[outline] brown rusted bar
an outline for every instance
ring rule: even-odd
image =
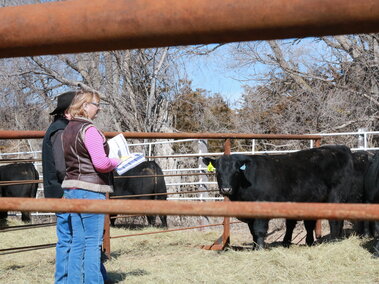
[[[178,133],[169,133],[147,132],[122,132],[125,138],[146,139],[150,138],[151,139],[229,139],[271,139],[286,140],[290,139],[295,140],[303,140],[322,139],[322,136],[318,135],[306,135],[274,134],[258,134],[236,133],[190,133],[186,132]],[[39,139],[44,137],[45,131],[22,131],[4,130],[0,130],[0,139]],[[107,138],[111,138],[121,133],[120,132],[103,132]]]
[[[8,198],[4,197],[0,199],[0,210],[8,211],[69,212],[95,213],[114,214],[118,213],[123,214],[190,216],[221,216],[247,218],[287,218],[304,220],[305,219],[328,219],[343,220],[347,219],[358,220],[379,220],[379,204],[369,204],[303,203],[281,202],[216,202],[212,203],[192,202],[183,202],[152,200],[91,200],[59,199]]]
[[[202,246],[203,249],[210,250],[223,250],[230,242],[230,217],[224,217],[223,224],[223,232],[221,236],[211,245],[206,245]],[[230,155],[231,153],[231,141],[230,139],[226,139],[224,143],[224,155]],[[230,201],[228,197],[224,197],[224,202],[228,202]]]
[[[354,0],[269,0],[214,0],[210,1],[198,0],[162,0],[158,1],[146,0],[80,0],[0,8],[0,57],[29,56],[47,54],[76,53],[81,52],[155,47],[240,41],[272,39],[358,33],[373,33],[379,31],[379,2],[375,0],[358,1]]]
[[[113,239],[117,238],[130,237],[146,235],[156,234],[174,232],[188,230],[196,229],[200,229],[208,227],[212,227],[224,225],[222,223],[220,224],[214,224],[202,225],[198,226],[188,227],[173,229],[164,230],[151,232],[147,232],[134,234],[122,235],[114,236],[110,237]],[[235,221],[230,223],[233,224],[241,223],[241,221]]]
[[[106,256],[110,259],[111,255],[110,246],[110,216],[109,214],[105,214],[104,223],[104,229],[103,244],[103,248],[102,248]],[[106,199],[109,200],[109,193],[106,193]]]
[[[54,226],[56,225],[56,222],[52,222],[50,223],[32,224],[23,225],[6,227],[2,228],[0,228],[0,233],[14,231],[32,229],[45,227]]]
[[[322,220],[317,220],[316,222],[315,231],[314,229],[315,233],[316,239],[320,239],[322,236]],[[320,147],[321,145],[321,139],[316,139],[314,140],[315,144],[315,147]]]
[[[12,181],[0,181],[0,186],[16,185],[27,184],[41,183],[44,181],[42,180],[16,180]]]
[[[42,249],[54,247],[56,246],[56,243],[49,243],[51,244],[46,244],[30,246],[18,247],[9,248],[5,249],[0,249],[0,255],[12,254],[22,252],[37,250]]]
[[[127,138],[146,139],[148,138],[165,139],[221,139],[268,139],[289,140],[287,139],[299,140],[322,139],[322,136],[318,135],[306,135],[274,134],[258,134],[236,133],[184,133],[186,132],[178,133],[160,133],[138,132],[123,132],[122,134]],[[116,136],[120,132],[105,132],[106,137],[112,137]]]
[[[223,232],[221,236],[211,245],[206,245],[202,246],[203,249],[210,250],[223,250],[230,242],[230,218],[228,217],[224,217],[223,224]],[[226,139],[224,143],[224,155],[230,155],[231,151],[231,143],[230,139]],[[227,198],[229,197],[224,197],[224,202],[228,202],[231,201]]]
[[[8,130],[0,130],[0,139],[39,139],[44,137],[45,131],[26,131]],[[1,7],[0,9],[1,11]]]
[[[110,197],[110,199],[131,198],[143,197],[152,196],[176,195],[181,194],[196,194],[205,192],[209,193],[210,192],[217,192],[220,190],[197,190],[195,191],[184,191],[172,192],[160,193],[144,194],[132,195],[114,196]]]

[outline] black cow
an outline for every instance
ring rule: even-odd
[[[372,154],[366,151],[358,151],[352,153],[353,159],[353,167],[354,173],[352,177],[352,185],[350,189],[347,193],[347,198],[346,202],[351,203],[363,203],[364,187],[364,177],[368,169],[370,162],[372,158]],[[293,232],[297,222],[297,220],[290,219],[286,219],[286,231],[285,235],[283,239],[283,246],[288,247],[290,246]],[[314,241],[313,232],[316,224],[316,220],[304,220],[304,226],[307,232],[306,237],[306,241],[307,245],[311,245]],[[364,222],[358,221],[353,221],[355,230],[358,235],[363,235],[365,226]]]
[[[156,162],[152,161],[145,161],[128,171],[121,176],[126,177],[132,177],[130,178],[115,178],[114,183],[114,192],[109,196],[119,196],[136,195],[153,194],[149,196],[142,196],[133,198],[133,199],[152,200],[166,200],[168,195],[152,195],[155,193],[167,193],[166,185],[164,180],[163,173],[160,167]],[[148,221],[149,225],[156,226],[156,216],[147,216]],[[159,216],[163,227],[167,227],[167,216]],[[157,177],[136,177],[139,176],[155,176]],[[113,226],[114,224],[114,219],[110,219]]]
[[[370,166],[373,160],[373,154],[369,152],[365,151],[359,151],[353,152],[354,172],[353,181],[351,191],[348,198],[348,203],[360,203],[364,202],[364,189],[365,177]]]
[[[365,177],[364,195],[364,199],[366,203],[379,203],[379,151],[374,156]],[[365,222],[367,226],[365,226],[365,234],[373,236],[375,240],[374,247],[374,255],[379,258],[379,220],[374,222]]]
[[[7,181],[30,180],[39,180],[39,175],[37,171],[32,163],[19,163],[17,164],[11,164],[0,167],[0,181]],[[33,183],[29,184],[7,185],[0,186],[0,197],[28,197],[35,198],[38,186],[38,183]],[[26,222],[30,222],[30,212],[22,212],[22,221]],[[8,212],[0,211],[0,220],[4,221],[8,217]]]
[[[347,203],[365,203],[365,195],[364,191],[365,185],[365,177],[372,162],[373,158],[373,154],[369,152],[365,151],[356,151],[358,152],[353,152],[354,170],[353,180],[351,190],[348,196]],[[367,222],[358,221],[354,221],[355,230],[358,235],[368,234],[368,227]]]
[[[321,147],[287,154],[270,156],[262,155],[249,156],[245,155],[238,155],[223,156],[217,160],[204,158],[205,164],[212,163],[216,170],[217,180],[221,194],[225,195],[232,201],[311,202],[346,202],[352,184],[353,168],[353,159],[350,149],[341,145],[330,145]],[[243,221],[248,223],[253,239],[259,248],[263,248],[269,220],[265,219],[244,219]],[[330,220],[331,232],[331,238],[341,237],[343,221]],[[305,224],[308,232],[306,241],[309,246],[314,242],[313,235],[315,220],[307,220]],[[284,242],[290,242],[294,225],[297,220],[290,220],[286,222],[288,227]]]

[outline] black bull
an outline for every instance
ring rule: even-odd
[[[20,163],[18,164],[11,164],[0,167],[0,181],[37,180],[39,179],[39,175],[37,171],[32,163]],[[0,197],[28,197],[35,198],[37,191],[38,187],[38,183],[33,183],[29,184],[6,185],[0,186]],[[22,212],[22,221],[26,222],[30,222],[30,212]],[[7,217],[7,212],[1,211],[0,214],[0,220],[5,220]]]
[[[216,170],[216,175],[220,193],[228,197],[232,201],[260,201],[283,202],[322,202],[341,203],[349,201],[349,193],[352,186],[354,170],[353,158],[350,149],[341,145],[330,145],[288,154],[268,156],[264,155],[249,156],[236,154],[222,157],[216,160],[204,157],[205,164],[212,163]],[[254,241],[260,249],[264,247],[264,241],[268,228],[268,219],[252,219],[241,220],[247,223]],[[331,238],[341,237],[343,221],[330,220]],[[316,220],[306,220],[305,224],[307,231],[307,245],[314,243],[313,232]],[[287,220],[288,228],[283,242],[286,246],[291,242],[292,232],[297,220]]]
[[[134,199],[157,200],[166,200],[168,196],[164,193],[167,193],[166,185],[164,179],[162,170],[156,162],[152,161],[145,161],[123,174],[122,177],[131,177],[129,178],[114,178],[114,192],[109,196],[114,197],[118,196],[147,195],[145,196],[133,197]],[[147,216],[149,225],[155,226],[156,216]],[[159,216],[163,227],[167,227],[167,216]],[[114,224],[114,219],[110,219],[113,226]],[[142,177],[147,176],[149,177]]]
[[[374,156],[365,177],[364,196],[365,202],[370,203],[374,203],[379,204],[379,151]],[[379,256],[379,221],[375,221],[373,222],[365,222],[365,231],[366,235],[372,235],[375,239],[373,250],[374,255],[377,257]]]

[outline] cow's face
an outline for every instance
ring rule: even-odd
[[[216,175],[219,188],[221,194],[227,196],[231,196],[237,193],[242,184],[246,183],[246,179],[244,175],[244,171],[246,170],[246,161],[236,156],[232,155],[225,155],[216,160],[208,158],[203,158],[204,163],[209,166],[210,162],[216,170]]]

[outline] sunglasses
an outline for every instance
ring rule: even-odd
[[[98,103],[91,102],[88,104],[91,104],[97,107],[98,108],[100,108],[100,104]]]

